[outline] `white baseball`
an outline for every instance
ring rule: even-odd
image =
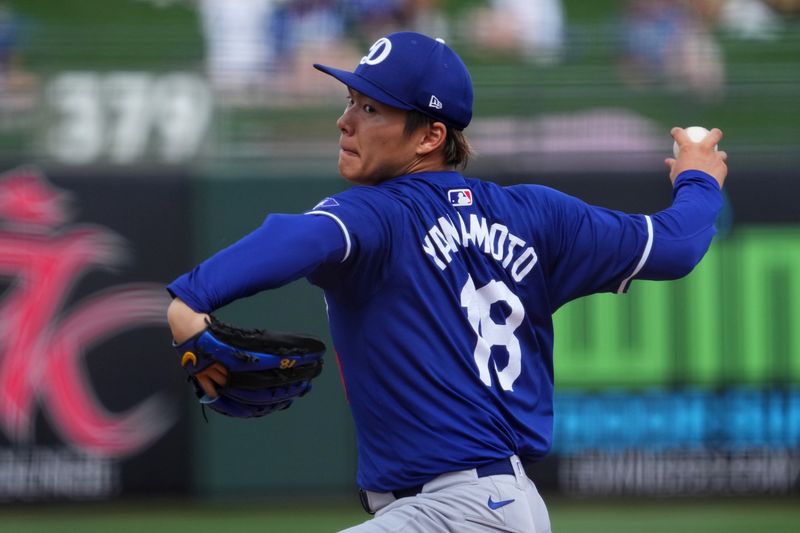
[[[687,135],[692,142],[697,143],[699,142],[711,132],[709,130],[701,126],[692,126],[685,129]],[[675,158],[679,157],[680,149],[676,140],[673,144],[673,153]],[[714,150],[717,151],[718,149],[718,145],[715,145]]]

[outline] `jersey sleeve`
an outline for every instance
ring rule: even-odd
[[[544,263],[547,273],[549,297],[554,310],[573,299],[599,292],[625,292],[630,281],[646,263],[652,244],[652,227],[650,219],[644,215],[630,214],[590,205],[581,200],[549,189],[545,197],[547,218],[540,227],[547,228],[547,234],[541,236],[541,240],[547,243]]]
[[[653,215],[630,214],[589,205],[578,199],[550,190],[545,196],[546,211],[551,216],[541,226],[548,228],[548,234],[543,236],[549,256],[547,262],[550,296],[555,309],[576,298],[599,292],[626,293],[633,279],[677,279],[689,273],[705,254],[715,233],[714,222],[722,204],[719,187],[711,176],[698,171],[687,171],[678,176],[673,191],[673,203],[669,208]]]
[[[638,278],[652,280],[675,279],[686,275],[697,265],[707,251],[716,232],[715,221],[723,205],[723,198],[718,183],[711,176],[699,171],[688,171],[681,174],[677,180],[673,192],[673,204],[668,208],[652,216],[654,239],[649,259],[637,276]]]
[[[249,296],[264,290],[275,288],[310,274],[327,264],[336,264],[346,259],[348,245],[338,224],[332,218],[301,215],[271,214],[260,227],[237,242],[212,256],[168,285],[167,289],[173,297],[179,297],[193,310],[206,313],[211,312],[237,299]]]
[[[327,290],[334,290],[345,281],[353,282],[344,284],[366,295],[377,289],[383,282],[388,273],[384,266],[388,257],[392,254],[393,232],[392,216],[395,216],[396,204],[376,187],[358,186],[326,199],[305,214],[335,222],[346,245],[344,259],[340,262],[327,264],[308,277],[311,282]],[[354,293],[351,298],[358,298],[359,294]]]

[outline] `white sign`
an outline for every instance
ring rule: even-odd
[[[132,163],[145,158],[168,163],[179,163],[191,159],[197,154],[208,128],[211,117],[212,96],[206,82],[196,75],[180,73],[157,75],[141,72],[114,72],[105,74],[86,72],[66,72],[55,77],[46,88],[46,103],[49,113],[54,115],[46,134],[47,153],[58,161],[67,164],[88,164],[103,161],[119,164]]]

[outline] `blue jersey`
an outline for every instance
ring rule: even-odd
[[[553,409],[553,312],[571,299],[598,292],[625,292],[632,278],[666,279],[684,276],[702,257],[714,233],[713,223],[721,204],[719,188],[711,176],[693,171],[683,173],[676,182],[674,206],[653,216],[631,215],[592,206],[549,188],[532,185],[502,186],[466,178],[455,172],[423,173],[394,178],[377,186],[355,187],[325,200],[305,215],[268,220],[262,229],[170,284],[170,291],[199,311],[210,311],[230,300],[304,276],[324,290],[330,325],[356,427],[359,457],[358,483],[367,490],[386,491],[422,484],[442,473],[471,468],[515,454],[530,460],[544,456],[551,446]],[[239,268],[240,260],[250,248],[266,258],[254,266]],[[267,238],[279,257],[262,252]]]

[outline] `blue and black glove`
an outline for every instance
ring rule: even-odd
[[[308,393],[311,388],[311,383],[322,371],[325,344],[314,337],[304,335],[240,329],[223,323],[212,316],[206,329],[183,343],[174,346],[180,358],[180,364],[187,372],[201,404],[225,415],[238,418],[260,417],[276,411],[288,408],[294,400]],[[228,376],[227,382],[217,390],[218,395],[215,399],[206,396],[195,375],[217,362],[226,368]]]

